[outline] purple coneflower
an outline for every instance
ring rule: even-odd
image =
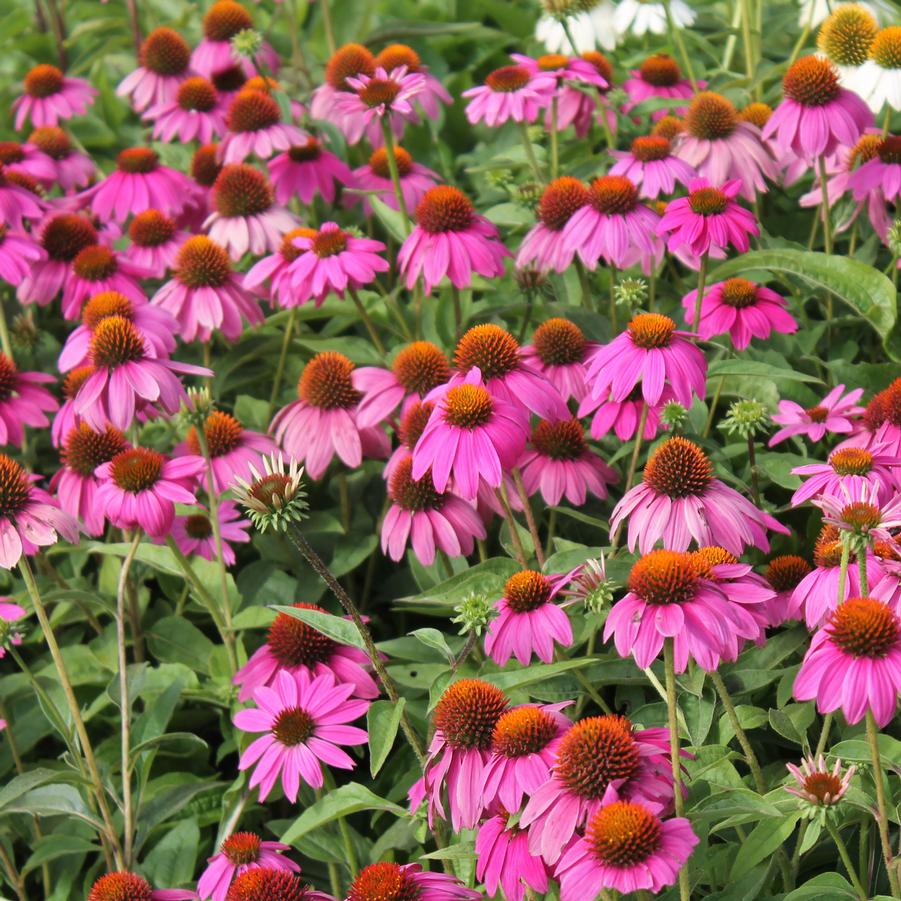
[[[29,119],[34,128],[57,125],[61,121],[85,114],[97,95],[98,91],[83,79],[66,76],[58,67],[46,64],[35,65],[23,79],[24,94],[14,100],[12,108],[15,113],[14,128],[19,132]]]

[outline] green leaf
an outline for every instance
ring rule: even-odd
[[[841,874],[834,872],[828,872],[817,875],[784,897],[783,901],[840,901],[840,899],[855,899],[859,897],[849,882]]]
[[[752,269],[763,269],[795,276],[816,288],[828,290],[862,316],[881,337],[888,353],[895,359],[900,359],[901,339],[893,333],[897,315],[897,296],[891,281],[873,267],[854,259],[836,255],[791,249],[769,249],[742,254],[718,266],[709,276],[711,284]]]
[[[367,730],[369,738],[370,758],[370,770],[373,777],[377,775],[387,758],[394,744],[405,704],[405,698],[401,697],[396,704],[388,700],[380,700],[372,703],[367,712]]]
[[[75,817],[102,831],[103,824],[91,814],[78,790],[71,785],[57,784],[40,786],[29,792],[4,808],[2,813],[28,813],[39,817],[62,816]]]
[[[379,797],[360,784],[350,783],[333,790],[304,811],[281,837],[281,841],[291,845],[304,835],[313,830],[318,829],[339,817],[346,816],[364,810],[373,810],[389,812],[399,817],[410,816],[405,809],[385,799]]]
[[[148,645],[153,655],[163,662],[184,664],[199,672],[209,673],[210,658],[216,648],[213,642],[190,621],[181,616],[167,616],[159,620],[148,629],[146,635]]]
[[[449,663],[454,664],[455,656],[448,645],[442,633],[436,629],[430,628],[420,628],[409,633],[409,634],[428,647],[438,650],[448,661]]]
[[[731,870],[730,879],[738,880],[759,863],[776,851],[782,843],[786,841],[793,831],[801,813],[796,812],[777,822],[772,818],[761,821],[740,845]]]
[[[400,212],[393,209],[388,206],[376,196],[370,194],[368,198],[377,219],[384,226],[394,239],[401,243],[406,239],[407,235]]]
[[[821,383],[820,379],[794,369],[779,367],[767,363],[741,358],[736,359],[723,359],[711,363],[708,370],[708,379],[724,376],[742,376],[754,378],[765,378],[777,382],[781,380],[817,383]]]
[[[5,808],[32,790],[46,784],[64,781],[66,777],[65,773],[59,771],[42,768],[38,768],[18,775],[11,779],[0,791],[0,813]]]
[[[202,781],[172,785],[160,790],[145,804],[140,806],[137,818],[139,825],[134,847],[135,853],[139,853],[154,827],[164,823],[185,807],[200,794],[221,786],[216,781]]]
[[[92,854],[101,850],[98,845],[87,839],[74,834],[57,833],[52,835],[46,835],[36,841],[33,852],[22,869],[21,874],[25,875],[44,864],[65,856],[80,854]]]
[[[496,673],[483,673],[480,678],[504,690],[509,690],[549,679],[567,672],[588,667],[598,662],[595,658],[583,658],[561,661],[556,663],[533,665],[519,670]]]
[[[200,838],[200,831],[195,819],[188,819],[178,823],[170,830],[166,831],[160,840],[146,856],[143,862],[143,871],[152,884],[170,887],[182,886],[191,882],[194,874],[194,865]]]
[[[815,714],[812,704],[791,704],[782,709],[771,708],[768,713],[769,723],[775,731],[793,743],[804,746],[807,742],[806,735],[807,730],[814,720]]]
[[[869,745],[866,740],[852,739],[840,742],[830,749],[830,754],[850,762],[858,762],[871,763],[871,757]],[[884,763],[889,763],[893,765],[901,765],[901,742],[880,732],[878,740],[880,755]]]
[[[350,621],[326,612],[290,606],[284,606],[274,605],[271,609],[300,620],[319,632],[340,643],[365,650],[366,646],[355,625]]]
[[[407,609],[443,616],[451,613],[455,604],[471,593],[480,593],[490,596],[501,590],[507,579],[521,568],[517,562],[507,557],[497,557],[484,561],[454,576],[416,596],[401,598],[395,601],[395,605]]]
[[[132,755],[136,756],[144,751],[164,745],[175,745],[175,748],[168,749],[170,754],[190,754],[192,750],[201,749],[205,750],[209,747],[204,740],[195,734],[186,732],[174,732],[159,735],[142,742],[132,749]]]

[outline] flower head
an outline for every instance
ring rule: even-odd
[[[191,51],[189,45],[179,33],[169,27],[159,27],[150,32],[141,44],[138,56],[139,66],[122,80],[116,91],[117,95],[128,97],[134,110],[141,113],[149,107],[173,101],[181,81],[188,75]]]
[[[215,537],[210,511],[198,505],[196,512],[176,517],[171,528],[171,535],[182,553],[188,556],[195,554],[204,559],[215,562],[218,556],[219,550]],[[232,566],[236,560],[235,550],[231,545],[250,542],[248,531],[251,525],[250,520],[242,518],[234,501],[224,500],[219,503],[217,514],[222,552],[222,559],[226,566]]]
[[[198,881],[197,888],[201,901],[210,898],[214,901],[227,901],[230,886],[235,878],[255,869],[264,869],[288,873],[300,873],[300,866],[280,852],[290,850],[290,846],[279,842],[264,841],[253,832],[235,832],[225,838],[216,854],[208,859],[206,868]]]
[[[841,759],[837,758],[831,770],[827,767],[825,759],[821,754],[815,758],[811,755],[803,759],[800,766],[790,763],[786,765],[796,784],[786,786],[784,790],[800,798],[808,816],[816,816],[826,809],[837,805],[845,795],[857,766],[851,766],[843,773]]]
[[[197,896],[192,891],[172,890],[154,890],[144,878],[126,871],[118,871],[102,876],[94,882],[85,901],[182,901],[182,899],[193,899]]]
[[[453,876],[445,873],[423,871],[419,864],[400,864],[389,862],[381,862],[365,866],[351,884],[346,901],[406,901],[411,898],[420,901],[477,901],[482,897],[480,893],[465,887]]]
[[[540,112],[549,105],[556,87],[556,78],[552,73],[520,64],[498,68],[487,75],[484,84],[464,91],[462,95],[468,99],[466,114],[469,122],[473,124],[483,121],[490,127],[496,127],[510,121],[530,123],[536,121]]]
[[[308,507],[302,481],[303,470],[292,457],[286,465],[282,452],[263,457],[261,472],[251,463],[250,468],[250,479],[237,478],[231,487],[237,501],[244,507],[257,529],[263,532],[271,528],[275,531],[285,531],[290,524],[301,522],[306,516]]]
[[[39,64],[30,69],[23,81],[24,93],[13,102],[12,107],[15,112],[15,130],[20,131],[29,119],[33,127],[56,126],[60,121],[83,115],[93,103],[98,92],[85,80],[67,76],[57,67],[47,64]]]
[[[855,419],[865,410],[856,404],[863,393],[863,389],[854,389],[845,394],[845,385],[841,384],[832,389],[818,404],[808,408],[804,408],[792,401],[783,400],[779,402],[779,412],[772,417],[774,422],[782,426],[772,437],[769,442],[770,447],[794,435],[804,435],[812,441],[820,441],[827,433],[836,434],[847,434],[853,431]]]

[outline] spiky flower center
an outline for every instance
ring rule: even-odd
[[[282,509],[293,496],[292,487],[292,481],[287,475],[280,473],[273,473],[264,476],[254,482],[248,491],[249,497],[269,509]]]
[[[606,715],[584,719],[577,723],[563,736],[558,751],[555,769],[557,775],[570,791],[585,799],[600,800],[613,780],[628,780],[637,774],[640,766],[640,752],[633,736],[631,724],[626,718],[616,715]]]
[[[445,185],[431,188],[424,194],[417,207],[416,214],[417,225],[430,234],[452,231],[464,231],[472,225],[476,213],[470,200],[457,188]]]
[[[312,240],[311,249],[318,258],[326,258],[337,255],[346,250],[348,242],[348,237],[347,233],[336,227],[320,229]]]
[[[212,523],[208,515],[202,514],[193,514],[186,517],[184,523],[186,534],[191,538],[197,540],[204,540],[210,538],[213,533]]]
[[[843,788],[842,781],[839,776],[827,771],[815,771],[804,777],[803,788],[806,793],[816,799],[820,805],[832,805],[842,792]]]
[[[64,74],[59,68],[48,64],[39,64],[31,69],[24,78],[24,88],[27,95],[36,98],[44,98],[54,95],[62,90],[64,82]]]
[[[867,60],[871,46],[878,30],[878,24],[872,13],[860,4],[849,3],[838,6],[821,26],[817,39],[817,48],[836,64],[843,66],[860,66]]]
[[[0,400],[5,400],[11,396],[15,390],[18,383],[18,369],[13,359],[4,353],[0,353]]]
[[[587,342],[581,329],[573,323],[563,318],[553,318],[541,324],[535,331],[532,342],[536,352],[544,364],[551,366],[562,366],[581,362],[584,356]]]
[[[238,866],[258,862],[261,846],[261,840],[259,836],[250,832],[237,832],[228,836],[221,844],[220,851],[232,865]]]
[[[676,324],[671,318],[662,314],[652,313],[638,313],[630,322],[627,327],[632,343],[636,346],[644,349],[661,348],[668,347],[676,329]]]
[[[149,209],[135,215],[129,226],[129,237],[134,244],[143,247],[157,247],[166,243],[172,238],[176,230],[176,224],[174,220],[156,209]]]
[[[83,383],[94,371],[94,366],[86,365],[72,370],[66,375],[62,387],[63,396],[68,400],[72,400],[75,396]]]
[[[156,451],[145,448],[137,447],[124,450],[115,455],[112,460],[111,473],[113,481],[123,490],[135,494],[152,488],[161,478],[165,457]]]
[[[814,564],[820,568],[831,568],[839,566],[842,554],[842,544],[838,529],[830,524],[825,524],[821,529],[814,546]]]
[[[783,79],[783,91],[787,97],[804,106],[818,107],[828,104],[838,96],[840,89],[838,73],[835,67],[829,60],[815,56],[808,56],[798,59],[787,71]]]
[[[667,550],[654,550],[639,559],[631,569],[627,584],[628,589],[648,604],[655,605],[681,604],[692,601],[696,594],[699,576],[698,567],[690,553]]]
[[[21,465],[5,454],[0,453],[0,520],[10,520],[25,507],[30,495],[30,484],[27,474]]]
[[[376,65],[374,56],[367,48],[359,44],[347,44],[337,50],[330,59],[326,67],[325,76],[327,83],[333,88],[339,90],[350,90],[345,79],[361,75],[366,75],[370,76],[375,72]]]
[[[179,107],[185,111],[208,112],[214,109],[217,103],[217,96],[215,88],[210,81],[203,77],[196,76],[185,79],[179,86],[176,99]]]
[[[41,244],[51,260],[59,262],[71,262],[84,249],[95,244],[98,238],[96,230],[92,224],[85,216],[72,213],[60,213],[49,220],[41,232]]]
[[[205,287],[218,288],[230,281],[232,271],[230,259],[226,250],[207,236],[197,235],[189,238],[183,243],[176,258],[175,276],[180,283],[186,287],[194,289]]]
[[[271,731],[275,739],[280,743],[288,747],[294,747],[304,743],[315,733],[315,722],[313,718],[307,711],[300,707],[291,707],[281,711],[274,722]]]
[[[305,251],[294,244],[295,240],[299,238],[304,238],[315,239],[318,233],[316,229],[302,227],[298,227],[288,232],[283,235],[280,249],[280,253],[286,262],[292,262],[298,258]]]
[[[875,598],[863,597],[847,599],[830,614],[826,628],[832,643],[848,654],[856,657],[883,658],[896,646],[901,638],[901,625],[896,615],[886,603]]]
[[[752,124],[761,129],[766,125],[774,110],[768,105],[762,102],[752,102],[743,108],[739,115],[739,120]]]
[[[765,578],[774,591],[781,593],[791,591],[795,588],[812,569],[809,563],[802,557],[795,555],[783,555],[775,558],[769,562],[765,572]]]
[[[209,414],[204,425],[204,433],[210,456],[215,458],[232,452],[240,445],[243,432],[243,428],[240,422],[234,417],[224,412],[216,410]],[[196,429],[192,427],[189,431],[187,437],[187,444],[192,454],[198,455],[202,453]]]
[[[691,553],[692,561],[699,577],[715,581],[714,566],[738,564],[738,558],[721,546],[704,546]]]
[[[21,162],[26,157],[21,144],[14,141],[0,141],[0,164],[5,166]]]
[[[717,140],[729,137],[733,132],[738,122],[738,115],[734,106],[726,97],[714,92],[704,91],[695,95],[689,106],[685,119],[685,125],[688,132],[696,138],[704,140]]]
[[[203,30],[206,40],[223,42],[228,41],[241,31],[253,28],[253,19],[245,7],[233,0],[217,0],[204,16],[203,21]]]
[[[879,143],[878,148],[876,152],[881,162],[888,165],[901,165],[901,136],[893,135],[889,135]]]
[[[239,90],[246,84],[248,80],[241,65],[237,64],[213,74],[211,79],[217,91],[221,93],[231,94]]]
[[[435,404],[431,402],[413,402],[402,417],[399,425],[398,436],[402,444],[412,451],[418,441],[430,418]]]
[[[389,76],[385,78],[372,77],[357,92],[358,96],[366,106],[372,109],[382,106],[390,106],[400,93],[402,87],[401,83]]]
[[[360,393],[353,387],[352,376],[354,365],[346,356],[337,352],[327,351],[318,354],[311,359],[304,368],[298,384],[298,396],[307,404],[323,409],[348,409],[359,403]]]
[[[729,279],[722,284],[721,291],[721,299],[724,304],[737,309],[743,309],[756,305],[758,288],[756,284],[746,279],[736,277]]]
[[[663,831],[661,821],[641,804],[629,801],[617,801],[597,811],[591,819],[586,830],[586,839],[597,860],[607,867],[622,869],[638,866],[656,853],[662,843]]]
[[[133,320],[134,311],[132,301],[121,293],[112,291],[98,293],[86,303],[82,311],[82,320],[84,325],[93,332],[101,322],[112,316],[118,316],[124,319]]]
[[[85,248],[78,253],[72,263],[74,273],[83,280],[99,282],[111,278],[116,272],[118,268],[116,257],[112,249],[104,245],[96,244]]]
[[[532,444],[539,453],[555,461],[572,461],[580,459],[586,451],[586,444],[582,425],[578,419],[574,418],[570,420],[561,420],[557,422],[542,421],[537,424],[533,431],[531,439]]]
[[[637,206],[639,197],[638,189],[630,179],[624,176],[614,175],[607,175],[596,179],[592,182],[589,192],[589,202],[599,213],[610,216],[627,214]]]
[[[726,194],[719,188],[708,186],[691,191],[688,198],[691,211],[698,215],[707,216],[718,215],[724,213],[728,205],[729,200]]]
[[[526,613],[536,610],[548,602],[553,588],[551,581],[541,573],[533,570],[523,570],[512,575],[505,584],[503,594],[509,608],[516,613]]]
[[[165,27],[160,27],[153,30],[146,38],[141,46],[139,57],[142,66],[158,75],[165,76],[177,76],[187,69],[190,59],[190,48],[184,38],[173,29]]]
[[[28,141],[54,160],[59,161],[66,159],[72,151],[72,145],[69,136],[60,128],[56,126],[44,126],[34,130],[29,137]]]
[[[288,157],[294,162],[311,162],[319,159],[322,152],[322,146],[317,138],[310,136],[304,144],[300,145],[294,145],[288,149]]]
[[[102,320],[95,329],[91,339],[89,355],[94,366],[111,369],[128,362],[136,362],[144,358],[144,342],[140,333],[131,321],[121,316],[114,315]]]
[[[530,80],[530,71],[523,65],[511,65],[496,69],[486,76],[485,83],[492,91],[506,93],[514,92],[526,86]]]
[[[338,647],[336,642],[319,632],[301,620],[283,613],[279,613],[269,628],[267,642],[270,651],[282,667],[293,668],[301,666],[312,668],[319,663],[324,663],[331,659]],[[298,602],[292,605],[297,608],[326,612],[320,606]]]
[[[901,69],[901,26],[891,25],[880,30],[876,35],[870,50],[870,56],[882,69]]]
[[[446,741],[453,747],[464,749],[477,749],[486,750],[490,748],[494,730],[500,717],[508,707],[508,701],[503,691],[484,681],[477,679],[462,679],[450,685],[443,693],[435,708],[434,717],[435,727],[441,731]]]
[[[389,493],[393,501],[404,510],[413,513],[421,512],[441,508],[446,500],[446,494],[436,491],[430,469],[418,480],[414,480],[412,476],[412,457],[408,456],[398,462],[392,473],[389,484]]]
[[[369,166],[372,173],[378,177],[386,179],[391,178],[387,149],[381,146],[370,155]],[[400,146],[395,146],[394,151],[394,156],[399,176],[403,178],[411,173],[413,166],[412,156]]]
[[[379,862],[363,868],[349,888],[346,901],[418,901],[422,894],[421,887],[414,881],[413,877],[402,870],[398,864],[387,862]]]
[[[256,867],[245,871],[236,877],[229,888],[225,901],[305,901],[309,896],[301,879],[290,871]]]
[[[653,452],[644,470],[644,481],[658,493],[674,499],[702,495],[714,478],[713,466],[704,451],[696,444],[680,436],[676,436],[665,441]]]
[[[812,423],[822,423],[828,418],[829,412],[827,408],[820,406],[814,406],[804,410]]]
[[[191,176],[197,184],[209,188],[214,184],[223,167],[217,158],[218,144],[213,143],[200,146],[194,153],[191,164]]]
[[[553,180],[546,188],[539,201],[537,209],[537,218],[545,227],[553,231],[561,231],[575,213],[589,202],[589,190],[581,180],[567,176]]]
[[[841,511],[841,518],[854,533],[866,534],[872,529],[878,527],[882,520],[881,509],[876,505],[865,502],[853,502],[844,506]]]
[[[153,895],[150,885],[141,877],[132,873],[121,871],[104,875],[94,883],[87,897],[87,901],[151,901]]]
[[[834,451],[829,458],[829,463],[836,474],[842,476],[856,475],[861,476],[868,474],[873,468],[873,455],[867,449],[851,447]]]
[[[679,117],[672,115],[665,115],[658,120],[654,126],[651,133],[654,135],[666,138],[671,142],[681,133],[685,130],[684,121]]]
[[[122,150],[117,156],[116,161],[117,167],[120,172],[131,174],[147,174],[156,170],[159,164],[158,155],[151,149],[142,147],[132,147]]]
[[[632,156],[638,161],[643,162],[659,161],[665,159],[670,155],[671,149],[670,141],[661,135],[637,136],[633,141],[631,147]]]
[[[488,323],[472,327],[461,338],[454,353],[454,364],[460,373],[466,373],[473,367],[478,367],[484,379],[501,378],[519,367],[520,351],[518,342],[508,331],[496,325]]]
[[[586,51],[580,55],[582,59],[592,65],[609,86],[613,84],[613,66],[609,59],[603,54],[598,51]]]
[[[676,85],[682,79],[682,73],[677,61],[667,54],[656,54],[647,58],[641,65],[639,70],[641,79],[657,87],[668,87]]]
[[[229,107],[226,120],[229,131],[236,133],[243,133],[259,131],[272,127],[281,121],[281,113],[278,103],[272,95],[265,91],[244,87],[236,94]]]
[[[446,382],[450,376],[450,367],[444,352],[430,341],[416,341],[401,349],[394,361],[391,371],[406,391],[423,396],[436,387]]]
[[[493,407],[493,402],[490,394],[484,386],[465,383],[450,388],[445,396],[444,420],[450,425],[467,430],[473,430],[486,424],[492,415]]]
[[[402,66],[406,66],[408,71],[415,72],[419,70],[422,64],[419,54],[407,45],[398,43],[387,46],[376,56],[375,65],[389,72]]]
[[[492,749],[494,753],[507,758],[517,758],[540,752],[555,738],[558,730],[556,720],[547,712],[535,706],[521,706],[505,712],[498,721],[493,732],[493,744]]]

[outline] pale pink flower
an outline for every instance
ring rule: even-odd
[[[334,98],[337,114],[343,118],[345,136],[349,144],[356,144],[365,134],[370,144],[375,147],[383,144],[382,120],[388,122],[394,136],[400,139],[406,123],[418,121],[419,117],[411,102],[425,91],[426,84],[425,75],[409,71],[402,65],[389,72],[377,65],[372,75],[362,73],[344,79],[348,90],[337,93]]]
[[[15,116],[14,128],[19,132],[29,119],[33,127],[54,126],[60,121],[85,114],[97,95],[98,91],[83,79],[66,76],[59,68],[46,64],[35,65],[23,79],[24,94],[14,100],[12,106]]]
[[[183,79],[189,75],[190,48],[182,36],[172,28],[160,27],[150,32],[142,43],[138,56],[139,66],[122,80],[116,90],[118,96],[128,97],[134,110],[140,113],[149,107],[173,101]]]
[[[338,185],[351,186],[355,181],[354,175],[346,164],[333,153],[324,149],[322,139],[309,135],[306,140],[290,147],[270,160],[267,164],[277,203],[286,204],[295,196],[304,204],[309,205],[317,194],[329,205],[334,204]]]
[[[694,168],[682,159],[672,154],[670,141],[665,136],[652,134],[635,138],[629,151],[611,150],[617,161],[610,169],[610,175],[621,175],[633,182],[639,189],[640,196],[649,199],[656,199],[661,195],[672,195],[679,184],[685,188],[697,174]]]
[[[586,185],[581,180],[566,176],[554,180],[544,189],[536,210],[537,223],[524,237],[516,256],[516,266],[520,269],[532,266],[541,271],[563,272],[571,266],[576,249],[565,240],[565,228],[574,215],[590,202],[591,195]]]
[[[589,391],[586,367],[587,358],[599,345],[587,341],[583,332],[577,325],[563,318],[555,317],[544,321],[534,332],[531,344],[521,347],[521,359],[525,365],[538,371],[555,387],[563,400],[567,402],[571,399],[581,402]]]
[[[199,504],[196,512],[182,516],[176,516],[169,533],[183,554],[190,556],[196,554],[202,558],[213,562],[217,562],[219,552],[212,527],[211,512]],[[235,502],[230,500],[221,500],[218,509],[218,523],[221,539],[222,559],[226,566],[232,566],[236,560],[233,544],[248,543],[252,539],[248,531],[252,525],[249,519],[243,518]]]
[[[510,121],[521,123],[534,123],[542,111],[549,106],[557,86],[557,80],[554,74],[542,71],[536,66],[517,64],[496,69],[486,76],[484,84],[465,90],[462,95],[469,100],[466,109],[466,117],[472,125],[484,121],[489,127],[496,127]]]
[[[436,172],[414,161],[409,153],[397,144],[394,148],[394,156],[397,166],[401,193],[407,210],[414,210],[428,191],[441,181],[441,176]],[[360,191],[377,192],[377,198],[395,211],[399,208],[390,173],[386,147],[379,147],[371,155],[368,162],[354,170],[352,174],[352,186]],[[362,198],[364,214],[372,215],[372,208],[365,194]],[[356,195],[348,194],[346,201],[349,204],[353,203]]]
[[[283,121],[279,104],[268,90],[244,87],[236,94],[229,105],[226,119],[227,131],[219,147],[219,158],[226,164],[242,163],[252,155],[266,161],[281,151],[286,151],[293,146],[303,145],[307,139],[308,134],[292,123]]]
[[[132,218],[128,230],[130,243],[123,253],[125,258],[148,273],[153,278],[162,279],[170,269],[175,267],[180,247],[188,237],[188,233],[180,228],[176,220],[155,209],[148,209]]]
[[[854,429],[854,421],[865,411],[857,402],[863,394],[863,388],[854,389],[846,393],[844,383],[833,388],[817,405],[805,409],[793,401],[785,400],[779,401],[779,412],[772,417],[773,421],[783,427],[774,434],[767,444],[771,447],[795,435],[803,435],[813,442],[821,441],[828,434],[850,434]]]
[[[23,232],[19,233],[9,231],[7,226],[0,224],[0,279],[13,286],[19,286],[28,276],[32,271],[35,263],[44,262],[47,257],[46,253],[40,245],[36,243],[32,237]]]
[[[691,98],[694,93],[691,81],[685,78],[677,61],[667,54],[660,53],[649,56],[643,61],[638,69],[629,71],[630,78],[626,79],[622,86],[629,97],[629,102],[623,106],[623,112],[627,113],[646,100],[658,98],[678,100]],[[686,106],[674,105],[666,108],[656,110],[651,113],[651,120],[656,122],[667,115],[684,116],[688,110]],[[701,90],[707,87],[707,82],[699,78],[696,85]]]
[[[548,891],[548,867],[540,857],[529,852],[528,845],[528,832],[516,826],[508,827],[506,811],[486,819],[479,828],[475,843],[477,879],[484,883],[489,894],[495,897],[501,889],[507,901],[525,901],[527,887],[541,897]]]
[[[174,99],[153,105],[143,114],[142,119],[153,123],[152,135],[155,139],[170,142],[176,139],[180,144],[195,141],[207,143],[224,137],[227,131],[225,110],[213,84],[201,76],[192,76],[183,80],[179,85]]]
[[[234,0],[217,0],[209,8],[203,18],[203,38],[191,54],[190,69],[211,80],[218,74],[240,67],[249,78],[255,74],[259,65],[272,74],[277,70],[280,62],[277,52],[263,40],[254,60],[242,57],[233,50],[230,40],[242,31],[254,28],[253,18],[245,7]]]

